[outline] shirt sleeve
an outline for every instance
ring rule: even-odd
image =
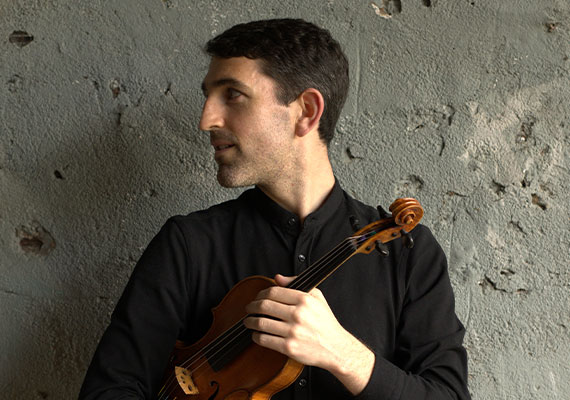
[[[403,249],[401,260],[397,268],[404,269],[402,283],[405,295],[397,327],[397,340],[395,353],[393,359],[389,360],[377,355],[370,381],[357,399],[385,399],[414,400],[471,399],[467,387],[467,354],[462,344],[465,330],[455,313],[454,298],[448,274],[445,254],[427,227],[419,226],[412,232],[415,243],[414,249]]]
[[[169,356],[177,338],[184,325],[187,303],[187,251],[184,236],[174,220],[170,219],[151,242],[138,262],[128,283],[111,317],[111,321],[100,342],[89,367],[79,395],[81,400],[130,399],[153,398],[156,394]]]

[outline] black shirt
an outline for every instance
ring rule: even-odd
[[[237,282],[251,275],[296,275],[354,232],[349,219],[353,215],[364,225],[379,219],[377,210],[351,198],[336,184],[326,202],[300,224],[298,217],[277,205],[258,188],[247,190],[238,198],[195,213],[171,218],[151,242],[139,261],[121,298],[91,363],[80,394],[83,399],[155,399],[167,360],[177,338],[192,344],[205,334],[212,321],[211,310]],[[319,286],[339,322],[376,354],[376,361],[370,381],[358,399],[468,399],[466,353],[462,345],[464,329],[454,312],[454,298],[448,275],[445,255],[428,229],[420,224],[411,233],[415,243],[413,249],[404,248],[400,239],[388,243],[389,256],[382,256],[377,250],[368,255],[357,254]],[[306,366],[294,385],[275,395],[272,399],[339,399],[353,397],[329,371]]]

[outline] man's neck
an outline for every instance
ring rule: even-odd
[[[258,187],[269,197],[285,209],[296,214],[299,218],[301,222],[310,214],[318,209],[326,200],[330,194],[335,184],[335,178],[327,155],[317,163],[314,157],[311,161],[305,160],[300,161],[302,167],[297,170],[293,176],[286,176],[278,182],[269,185],[259,184]]]

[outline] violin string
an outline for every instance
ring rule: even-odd
[[[201,367],[214,357],[219,356],[225,347],[226,352],[232,349],[237,339],[243,339],[243,335],[249,331],[242,323],[247,316],[244,316],[230,328],[225,331],[201,350],[197,352],[191,357],[179,366],[186,368],[190,367],[190,373],[195,375]],[[375,234],[375,232],[367,234],[348,237],[331,251],[324,256],[307,269],[307,273],[292,282],[296,283],[295,287],[300,287],[303,285],[315,280],[331,261],[345,254],[346,259],[356,251],[351,246],[354,239],[357,244],[356,248],[363,242],[367,240],[369,236]],[[167,382],[161,391],[170,391],[167,395],[173,391],[169,389],[174,384],[176,388],[175,376],[171,375]],[[206,359],[195,367],[193,365],[202,358]]]
[[[358,241],[363,242],[368,238],[367,234],[345,238],[346,243],[351,247],[350,245],[353,245],[352,241],[355,240],[357,244],[354,249],[350,248],[350,253],[345,255],[344,253],[334,254],[332,260],[328,260],[322,266],[316,266],[316,265],[320,260],[315,263],[315,267],[311,267],[306,270],[307,274],[302,274],[296,279],[292,283],[289,287],[293,289],[308,291],[317,286],[319,282],[323,277],[322,273],[329,269],[329,265],[334,261],[332,267],[336,269],[349,258],[347,257],[354,254],[360,243]],[[337,259],[342,258],[341,261]]]

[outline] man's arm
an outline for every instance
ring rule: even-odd
[[[175,222],[170,220],[150,243],[138,263],[115,309],[111,321],[100,342],[86,375],[79,397],[86,400],[135,399],[153,398],[156,394],[168,359],[180,330],[184,324],[184,319],[186,314],[187,282],[186,272],[187,254],[183,235]]]

